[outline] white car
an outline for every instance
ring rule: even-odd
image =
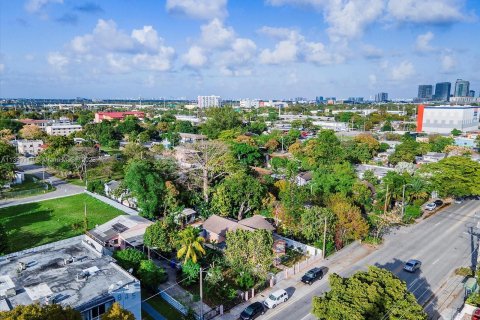
[[[285,290],[281,289],[270,294],[266,300],[265,299],[264,304],[267,308],[271,309],[274,308],[281,303],[285,302],[289,299],[288,294]]]
[[[430,211],[434,210],[437,206],[436,204],[432,202],[432,203],[427,204],[425,208],[425,209]]]

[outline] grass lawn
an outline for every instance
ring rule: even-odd
[[[164,300],[158,295],[157,295],[147,301],[149,304],[168,320],[177,320],[182,319],[185,317],[171,306]],[[142,300],[143,300],[153,295],[153,294],[142,288]],[[142,317],[145,318],[146,316],[149,317],[146,311],[142,310]]]
[[[123,212],[85,194],[80,194],[73,196],[33,203],[19,205],[0,209],[0,223],[4,224],[7,231],[10,245],[8,252],[14,252],[79,235],[83,233],[84,205],[86,203],[88,223],[88,229],[93,229],[95,225],[104,223],[119,215],[124,214]]]
[[[41,194],[48,193],[55,190],[55,188],[48,184],[44,184],[40,182],[40,180],[32,175],[26,174],[24,183],[18,184],[12,184],[10,188],[2,191],[1,196],[3,198],[9,199],[27,197]]]

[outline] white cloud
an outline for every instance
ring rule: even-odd
[[[377,84],[377,76],[374,74],[370,74],[368,77],[370,87],[371,86],[373,86]]]
[[[4,72],[5,70],[5,64],[1,63],[0,64],[0,74]]]
[[[201,26],[201,40],[202,44],[203,44],[209,48],[215,48],[224,47],[230,43],[234,39],[235,35],[233,28],[224,26],[224,25],[220,20],[215,18],[207,24]]]
[[[205,53],[205,50],[199,46],[195,45],[194,45],[189,48],[188,52],[183,55],[182,58],[184,62],[187,66],[195,68],[199,68],[204,66],[208,60],[208,59]]]
[[[227,0],[167,0],[166,5],[166,9],[169,13],[186,15],[187,16],[198,19],[204,19],[209,20],[215,18],[221,19],[223,20],[228,14],[226,6],[227,4]]]
[[[389,0],[388,5],[388,11],[393,18],[401,22],[427,23],[431,23],[435,24],[440,23],[451,23],[465,20],[468,16],[462,12],[464,1],[462,0]]]
[[[347,1],[337,0],[329,1],[326,10],[326,19],[331,26],[326,30],[333,41],[339,41],[343,39],[349,39],[356,38],[362,35],[365,29],[371,24],[378,20],[384,10],[384,0],[351,0]]]
[[[50,65],[59,70],[63,70],[64,67],[69,64],[69,60],[68,57],[65,56],[58,52],[52,52],[47,55],[47,60]]]
[[[63,63],[62,67],[67,65],[70,62],[89,66],[93,72],[98,73],[104,72],[117,73],[124,73],[132,71],[134,67],[141,70],[154,71],[166,71],[172,69],[172,62],[175,56],[175,50],[171,47],[165,45],[163,40],[152,26],[144,26],[139,29],[134,29],[129,33],[119,29],[113,20],[107,20],[99,19],[95,27],[91,33],[75,37],[71,40],[64,53],[51,53],[49,60],[54,64],[58,65],[62,63],[59,55],[67,59],[67,63]]]
[[[25,5],[25,9],[30,13],[38,13],[42,11],[46,6],[52,3],[62,4],[64,0],[28,0]]]
[[[409,78],[415,74],[415,68],[413,64],[411,62],[407,61],[403,61],[397,66],[392,68],[390,76],[391,80],[398,81],[405,80]]]
[[[297,31],[293,29],[267,27],[263,27],[258,31],[271,37],[280,39],[273,49],[265,49],[260,52],[260,62],[264,64],[280,64],[300,61],[311,62],[322,65],[326,65],[336,63],[343,61],[344,56],[339,54],[335,54],[328,51],[324,44],[320,42],[310,42],[306,41],[305,37]]]
[[[415,48],[418,52],[429,52],[434,50],[434,46],[433,48],[430,43],[433,39],[434,38],[434,34],[430,31],[426,33],[418,36],[417,36]]]
[[[441,71],[444,73],[453,73],[456,69],[457,65],[456,60],[452,55],[448,54],[444,54],[440,57],[441,65]]]

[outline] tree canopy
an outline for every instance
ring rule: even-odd
[[[371,320],[380,320],[385,319],[394,320],[398,319],[413,320],[423,320],[428,318],[423,309],[417,302],[413,294],[407,291],[406,283],[399,279],[389,271],[371,265],[367,271],[359,271],[349,278],[343,278],[336,274],[332,274],[329,278],[331,289],[323,296],[313,298],[313,307],[312,314],[321,320],[341,320],[345,319],[358,320],[368,319]]]
[[[77,311],[69,307],[64,307],[59,304],[42,305],[38,304],[32,304],[30,305],[20,305],[9,311],[0,311],[0,319],[7,320],[76,320],[82,320],[81,314]]]

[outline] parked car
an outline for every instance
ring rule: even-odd
[[[421,262],[417,260],[413,259],[409,259],[405,264],[403,269],[406,271],[414,273],[417,270],[421,267]]]
[[[480,308],[477,308],[473,313],[471,319],[472,320],[480,320]]]
[[[462,197],[459,197],[455,198],[454,202],[457,204],[459,204],[463,203],[463,198]]]
[[[256,319],[259,315],[263,315],[265,312],[264,305],[260,302],[254,302],[244,309],[240,315],[240,319],[243,320],[249,320]]]
[[[425,207],[426,210],[433,211],[437,206],[436,204],[432,202],[432,203],[427,204]]]
[[[443,201],[439,199],[438,199],[434,201],[435,205],[438,207],[442,206],[443,205]]]
[[[285,290],[281,289],[270,294],[266,300],[265,299],[264,304],[267,308],[271,309],[274,308],[281,303],[285,302],[289,299],[288,294]]]
[[[311,285],[316,281],[323,278],[323,272],[321,268],[314,268],[306,272],[306,273],[301,279],[301,280],[303,283]]]

